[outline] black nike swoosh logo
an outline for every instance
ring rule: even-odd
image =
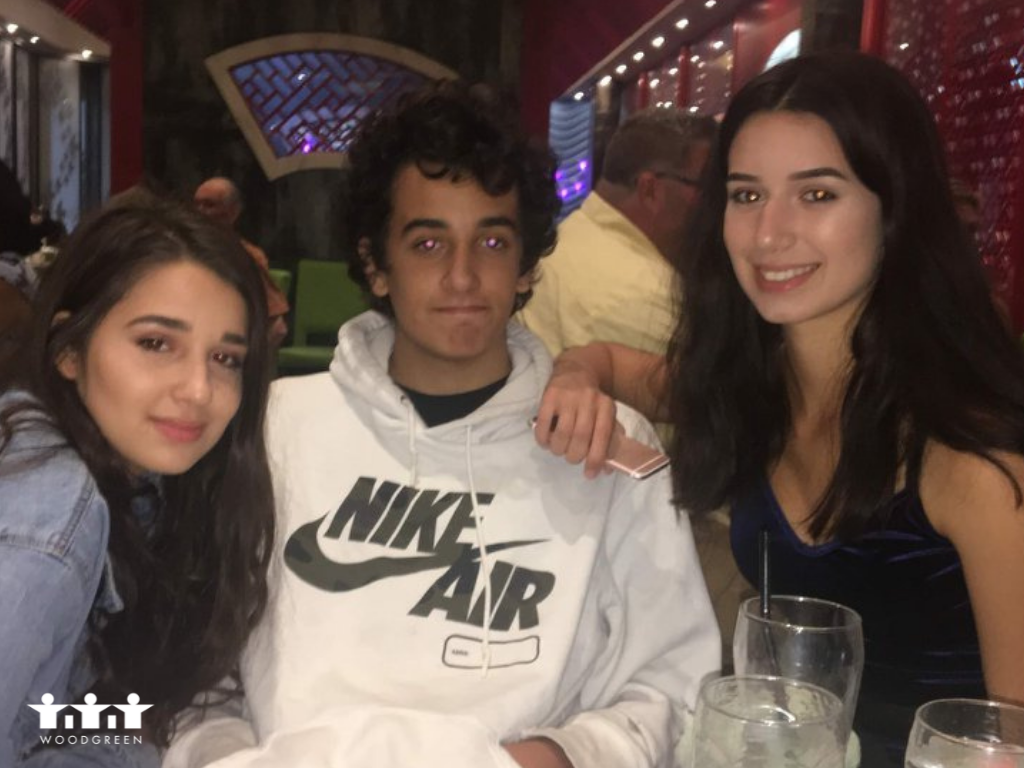
[[[323,553],[318,540],[317,533],[327,515],[297,528],[285,543],[284,559],[287,566],[294,574],[312,586],[328,592],[343,592],[355,590],[386,578],[410,575],[423,571],[451,566],[462,557],[477,559],[480,551],[465,543],[433,554],[413,557],[377,557],[358,562],[344,563],[331,560]],[[538,543],[544,540],[527,540],[523,541],[496,543],[487,547],[488,553]]]

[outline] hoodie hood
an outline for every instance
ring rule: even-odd
[[[407,451],[405,463],[409,471],[409,485],[415,487],[419,482],[421,446],[427,451],[432,442],[447,451],[459,444],[470,499],[478,499],[474,468],[474,453],[485,445],[515,439],[532,429],[530,421],[552,368],[551,360],[540,341],[516,323],[510,321],[505,330],[512,369],[505,385],[491,398],[465,417],[432,427],[426,426],[409,398],[388,375],[388,364],[395,338],[393,321],[371,310],[346,323],[339,331],[339,341],[330,369],[332,380],[347,394],[359,419],[379,436],[382,444],[395,456],[401,456],[403,446]],[[490,580],[491,567],[485,525],[474,500],[472,508],[474,531],[483,573],[485,615],[491,615],[493,599]],[[486,623],[483,628],[483,676],[488,674],[491,656],[490,629]]]
[[[415,411],[410,400],[388,375],[388,364],[395,338],[393,320],[371,309],[341,326],[330,372],[331,378],[349,399],[361,420],[386,431],[412,429],[418,436],[443,442],[463,442],[469,426],[474,443],[512,437],[532,429],[530,423],[552,370],[552,361],[540,341],[517,323],[510,321],[507,327],[507,342],[512,368],[506,385],[489,400],[466,417],[428,428]]]

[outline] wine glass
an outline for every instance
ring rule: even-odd
[[[798,596],[777,595],[770,597],[768,618],[761,614],[759,598],[751,598],[740,605],[733,645],[735,673],[743,675],[752,674],[781,676],[817,685],[837,695],[844,704],[844,744],[852,726],[864,661],[863,639],[860,616],[853,610],[834,602]]]
[[[927,703],[918,708],[909,738],[905,761],[906,768],[1024,768],[1024,708],[989,701],[969,699],[942,699]]]
[[[794,680],[765,676],[726,676],[709,681],[700,689],[694,722],[692,767],[697,768],[843,768],[843,705],[838,697],[820,687]]]

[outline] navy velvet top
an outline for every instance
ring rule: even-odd
[[[753,585],[758,583],[758,536],[763,529],[770,534],[771,585],[773,593],[812,596],[837,602],[855,609],[862,617],[865,646],[865,668],[854,727],[862,741],[864,767],[903,765],[903,754],[916,707],[927,701],[947,697],[985,697],[978,638],[960,560],[951,542],[937,533],[928,520],[917,491],[906,489],[892,497],[884,524],[876,524],[854,542],[809,545],[801,541],[785,517],[766,479],[733,506],[731,533],[732,550],[740,570]]]

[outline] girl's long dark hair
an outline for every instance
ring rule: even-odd
[[[15,405],[0,413],[0,460],[10,434],[32,422],[49,421],[81,456],[108,505],[110,520],[109,556],[124,610],[114,614],[93,613],[90,657],[98,681],[91,688],[101,701],[118,702],[134,692],[153,707],[143,717],[153,741],[165,745],[173,731],[173,718],[201,692],[212,689],[235,668],[247,637],[262,614],[267,600],[266,574],[274,530],[272,494],[263,435],[264,409],[269,383],[266,307],[260,275],[236,237],[190,211],[168,203],[153,202],[107,209],[79,227],[46,277],[34,308],[33,329],[20,357],[19,370],[5,373],[3,387],[25,389],[36,397],[38,405]],[[158,265],[185,260],[205,266],[237,290],[246,303],[248,350],[242,370],[242,395],[239,409],[215,447],[186,473],[159,479],[159,512],[151,525],[143,525],[131,508],[141,488],[84,407],[74,384],[58,374],[55,361],[68,349],[84,355],[93,330],[138,279]],[[53,322],[64,311],[68,318]]]
[[[917,488],[925,445],[931,440],[986,458],[1002,469],[1021,498],[1020,488],[997,457],[998,452],[1024,453],[1024,355],[995,310],[982,268],[958,221],[951,198],[941,143],[929,109],[911,85],[895,70],[879,60],[849,51],[806,55],[773,68],[748,83],[730,103],[707,172],[705,194],[696,222],[695,248],[680,262],[683,296],[682,316],[669,350],[672,419],[677,427],[673,444],[675,501],[695,513],[730,503],[758,482],[780,455],[792,429],[781,329],[762,320],[737,283],[723,239],[728,154],[735,136],[749,118],[764,111],[789,111],[816,115],[831,126],[856,177],[880,199],[883,219],[883,253],[875,286],[852,333],[852,363],[842,404],[840,449],[836,471],[811,520],[811,534],[849,540],[878,522],[904,471],[907,486]]]

